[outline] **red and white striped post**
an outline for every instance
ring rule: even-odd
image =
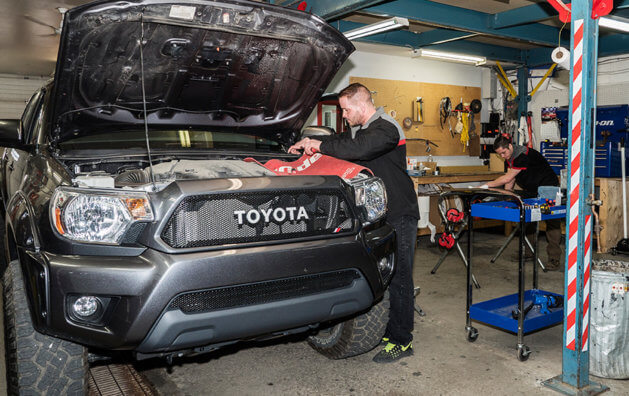
[[[568,217],[567,282],[566,326],[565,347],[571,350],[575,351],[577,319],[577,280],[579,244],[579,215],[581,211],[580,188],[581,171],[580,164],[582,115],[583,61],[583,19],[573,21],[573,34],[572,75],[571,138],[570,161],[569,206]]]
[[[566,394],[597,394],[607,389],[600,385],[589,381],[589,323],[591,251],[591,208],[587,201],[592,187],[594,171],[592,139],[593,118],[596,93],[596,71],[598,47],[598,23],[592,16],[593,0],[573,0],[570,5],[571,15],[571,81],[570,92],[571,98],[570,109],[571,113],[569,129],[570,157],[569,165],[568,198],[566,257],[563,354],[562,375],[545,381],[544,385]]]

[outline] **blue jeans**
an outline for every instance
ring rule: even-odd
[[[406,345],[413,340],[412,333],[414,325],[414,298],[413,269],[414,254],[417,235],[417,218],[409,216],[401,216],[403,217],[387,220],[395,228],[397,240],[397,266],[389,287],[390,303],[389,319],[385,335],[394,343]]]

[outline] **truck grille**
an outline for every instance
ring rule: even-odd
[[[188,248],[209,247],[226,244],[268,241],[336,234],[353,229],[353,216],[349,206],[340,190],[291,190],[289,191],[250,192],[226,193],[188,196],[183,199],[169,219],[161,235],[162,240],[172,248]]]
[[[169,310],[179,310],[188,314],[205,312],[223,309],[260,304],[304,296],[347,287],[351,285],[354,280],[361,277],[355,269],[344,270],[296,277],[243,285],[213,289],[183,294],[174,298],[169,305]]]

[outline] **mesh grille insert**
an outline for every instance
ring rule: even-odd
[[[352,212],[340,190],[291,190],[287,191],[245,192],[188,196],[183,199],[167,222],[161,236],[165,243],[174,248],[188,248],[216,246],[226,244],[279,240],[314,236],[329,235],[351,230],[353,226]]]
[[[361,277],[356,270],[350,269],[320,274],[309,275],[237,286],[188,293],[175,297],[171,302],[168,309],[174,310],[178,309],[187,314],[205,312],[222,309],[246,306],[265,303],[309,295],[350,286],[354,280]]]

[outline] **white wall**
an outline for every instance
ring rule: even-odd
[[[350,77],[360,77],[453,85],[480,87],[481,83],[481,69],[476,67],[457,63],[445,62],[410,57],[411,50],[406,48],[354,42],[357,49],[349,58],[342,67],[326,90],[327,93],[337,93],[349,84]],[[441,166],[474,165],[483,164],[478,157],[458,156],[450,156],[444,157],[434,156],[433,159]],[[306,125],[315,124],[316,110],[308,120]],[[420,161],[425,161],[427,157],[415,157]]]

